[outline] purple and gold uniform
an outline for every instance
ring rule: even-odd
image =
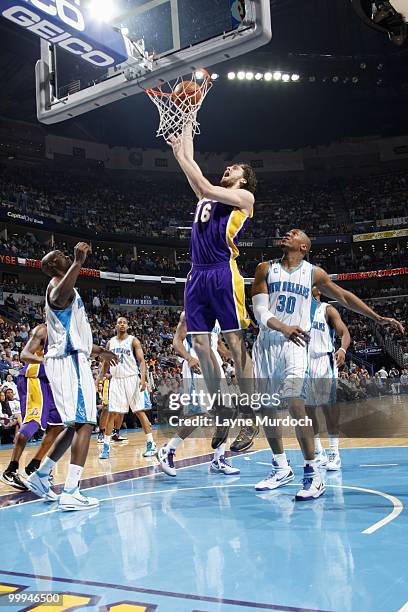
[[[28,364],[19,371],[17,382],[17,386],[19,394],[23,424],[36,423],[38,426],[37,430],[41,427],[44,431],[48,425],[58,425],[62,424],[60,415],[56,409],[50,385],[45,372],[44,364]],[[35,354],[42,356],[43,352],[39,351]]]
[[[238,241],[247,222],[253,215],[252,209],[249,214],[245,211],[213,200],[203,199],[198,202],[192,230],[191,246],[192,268],[188,275],[185,290],[185,306],[187,333],[210,333],[213,329],[217,319],[223,332],[246,329],[251,323],[246,311],[245,302],[244,280],[239,271],[236,260],[239,254]]]

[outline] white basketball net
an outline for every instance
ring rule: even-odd
[[[212,84],[211,76],[204,69],[200,69],[193,73],[189,80],[197,85],[201,94],[200,99],[196,100],[194,94],[188,98],[184,92],[181,84],[181,93],[175,93],[175,89],[185,80],[181,77],[171,83],[166,83],[158,87],[146,90],[146,92],[158,109],[160,118],[160,122],[159,127],[156,133],[157,137],[161,136],[167,141],[172,137],[176,137],[182,134],[185,127],[188,123],[192,128],[193,137],[200,132],[200,126],[197,120],[197,114]]]

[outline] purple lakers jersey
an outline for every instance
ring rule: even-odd
[[[19,376],[23,376],[27,378],[37,378],[41,379],[48,380],[45,371],[44,363],[40,364],[26,364],[23,368],[19,370]],[[44,349],[36,352],[36,355],[43,357],[46,354],[48,346],[48,338],[45,343]]]
[[[191,247],[192,265],[215,265],[221,263],[226,263],[237,258],[239,254],[238,242],[247,222],[253,215],[253,209],[249,214],[245,211],[213,200],[203,199],[198,202],[192,230]]]

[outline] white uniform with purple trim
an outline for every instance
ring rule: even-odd
[[[298,346],[289,340],[280,332],[273,330],[258,322],[260,327],[258,337],[254,345],[253,352],[254,372],[257,383],[258,391],[270,395],[279,393],[282,399],[289,398],[295,398],[306,399],[308,379],[308,346]],[[309,333],[312,327],[317,302],[313,298],[312,294],[314,266],[306,261],[302,261],[297,268],[289,272],[283,267],[280,261],[271,261],[266,278],[269,296],[269,310],[277,319],[288,325],[301,327],[305,331]]]
[[[134,352],[132,344],[135,336],[129,335],[121,341],[116,335],[109,342],[109,349],[117,355],[119,359],[119,363],[115,366],[110,367],[111,378],[109,388],[108,411],[118,413],[127,414],[129,407],[133,412],[144,411],[144,395],[140,390],[140,380],[138,364]]]
[[[56,407],[64,424],[85,423],[96,423],[96,397],[95,386],[89,360],[92,350],[93,342],[91,329],[83,302],[77,290],[75,288],[73,301],[65,310],[57,310],[51,307],[48,300],[48,289],[46,296],[46,319],[48,338],[48,348],[45,358],[45,371],[50,384]]]
[[[327,319],[327,310],[330,305],[326,303],[318,303],[310,335],[309,352],[309,365],[310,383],[306,405],[313,406],[333,405],[336,401],[336,389],[338,374],[338,370],[334,356],[334,340],[335,334],[334,329],[329,326]]]

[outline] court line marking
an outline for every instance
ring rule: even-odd
[[[392,495],[376,490],[353,486],[345,485],[332,485],[328,484],[327,487],[351,490],[380,496],[391,502],[393,506],[393,510],[385,517],[364,530],[361,533],[369,536],[398,517],[404,509],[402,502],[396,497]],[[195,487],[175,488],[153,491],[146,491],[104,498],[98,500],[101,502],[111,501],[133,497],[172,492],[180,493],[178,492],[214,489],[242,488],[247,487],[254,487],[256,483],[224,485],[208,485]],[[59,512],[58,507],[51,510],[31,515],[35,517],[47,515]],[[299,484],[294,483],[290,483],[284,486],[299,486]]]
[[[129,482],[133,480],[138,480],[149,477],[154,477],[160,474],[163,475],[163,471],[158,471],[150,474],[128,478],[121,481],[109,483],[105,483],[81,489],[83,491],[87,491],[102,487],[108,487],[125,482]],[[349,447],[340,449],[343,451],[349,450],[370,449],[400,448],[408,448],[408,445],[395,445],[391,446],[373,446]],[[5,509],[20,507],[35,503],[43,502],[45,501],[41,498],[25,501],[15,504],[11,504],[7,506],[0,507],[0,511],[7,510]],[[242,453],[238,455],[233,455],[233,457],[245,457],[265,451],[271,451],[267,448],[263,449],[251,450],[246,453]],[[212,461],[207,461],[205,462],[184,466],[177,468],[179,470],[195,467],[202,465],[207,465]],[[111,473],[114,474],[122,473],[127,470],[121,470],[121,471]],[[295,446],[295,450],[298,450],[297,445],[293,443]],[[196,456],[192,456],[185,459],[191,459]],[[264,463],[268,466],[271,466],[271,463]],[[325,485],[329,487],[334,485]]]
[[[381,464],[360,464],[359,468],[360,467],[376,467],[393,466],[397,466],[400,464],[394,463],[383,463]]]
[[[400,612],[408,612],[408,602],[407,602],[397,611]]]

